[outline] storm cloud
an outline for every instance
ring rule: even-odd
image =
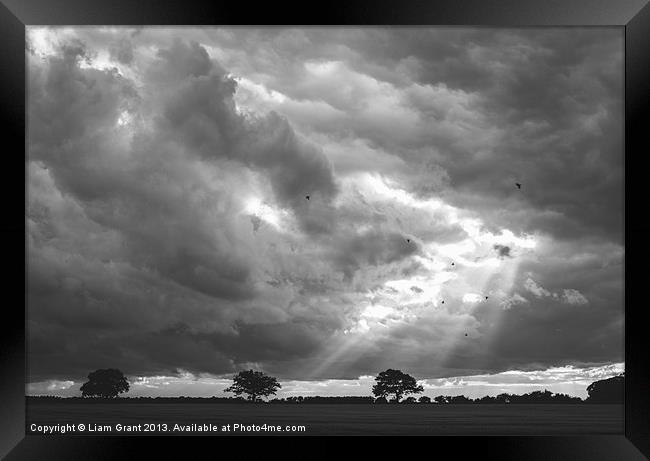
[[[262,369],[284,380],[325,382],[373,375],[386,368],[400,368],[422,379],[488,375],[516,370],[531,373],[555,367],[606,367],[623,359],[623,279],[622,34],[618,29],[308,28],[190,28],[28,28],[28,33],[28,181],[27,230],[29,380],[67,389],[95,368],[116,367],[139,380],[188,373],[217,379],[244,368]]]

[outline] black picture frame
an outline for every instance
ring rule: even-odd
[[[650,229],[643,221],[647,164],[650,143],[645,124],[650,107],[650,7],[647,0],[551,0],[535,2],[528,0],[437,0],[422,1],[356,0],[317,4],[217,2],[155,0],[139,1],[115,0],[104,2],[93,0],[0,0],[0,119],[2,125],[4,177],[1,182],[3,209],[0,232],[4,239],[4,306],[5,318],[0,355],[3,378],[0,382],[0,455],[9,459],[133,459],[141,453],[154,458],[152,449],[167,456],[187,452],[186,442],[191,441],[193,449],[207,448],[216,456],[223,452],[224,437],[110,437],[100,438],[90,437],[25,435],[25,357],[26,296],[19,294],[21,272],[17,268],[25,266],[26,248],[16,243],[25,235],[25,209],[16,192],[25,178],[16,173],[26,166],[18,152],[25,152],[25,25],[213,25],[410,25],[521,26],[619,26],[625,30],[625,203],[620,205],[631,211],[625,213],[625,432],[619,436],[544,437],[454,437],[418,438],[417,445],[425,446],[425,452],[438,454],[447,449],[462,459],[485,458],[527,460],[613,460],[650,458],[650,371],[642,291],[649,280],[641,265],[650,259],[650,248],[644,240]],[[308,450],[325,456],[341,454],[335,445],[303,435],[298,446],[274,436],[260,444],[237,441],[244,457],[276,450],[286,456],[300,445],[313,445]],[[403,442],[370,442],[355,440],[367,450],[382,450],[386,444],[404,446]]]

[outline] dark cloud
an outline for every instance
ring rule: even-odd
[[[80,379],[96,368],[117,367],[132,375],[168,375],[186,372],[220,374],[256,366],[287,379],[355,378],[397,366],[419,377],[440,377],[575,364],[598,364],[622,360],[622,57],[622,34],[612,29],[339,28],[182,30],[85,28],[66,31],[47,29],[57,40],[33,32],[28,58],[28,283],[29,379]],[[485,256],[497,253],[499,267],[484,266]],[[472,303],[473,296],[489,296],[489,302]]]
[[[212,305],[215,311],[233,309],[228,303],[220,305],[218,300],[238,301],[256,298],[253,260],[236,246],[231,199],[198,176],[191,159],[183,155],[195,152],[210,161],[233,160],[250,167],[268,171],[273,191],[280,203],[295,204],[294,196],[307,188],[326,202],[335,194],[331,170],[320,151],[297,138],[286,121],[275,115],[250,122],[237,114],[232,99],[235,86],[208,58],[202,46],[175,41],[169,49],[161,49],[151,71],[153,86],[164,84],[178,87],[159,103],[162,116],[153,116],[155,133],[135,133],[131,141],[116,145],[120,119],[138,110],[157,110],[156,106],[147,107],[135,87],[115,71],[80,66],[81,62],[89,58],[82,43],[66,45],[30,74],[30,158],[47,166],[46,174],[55,181],[47,186],[63,191],[62,201],[70,200],[84,225],[94,229],[97,245],[105,244],[108,257],[95,258],[87,252],[74,259],[98,272],[92,286],[87,284],[92,272],[75,279],[73,266],[47,259],[33,259],[30,276],[32,321],[51,322],[64,329],[101,330],[106,354],[129,369],[152,372],[155,365],[139,367],[121,357],[174,348],[168,364],[187,353],[198,354],[205,345],[162,343],[165,333],[157,334],[142,352],[133,342],[118,347],[132,348],[121,355],[109,341],[123,342],[118,333],[106,335],[107,330],[121,330],[139,325],[149,328],[155,311],[147,304],[158,297],[166,311],[162,318],[170,318],[174,303],[180,316],[194,315]],[[52,215],[45,196],[35,193],[32,198],[32,256],[37,257],[61,231],[60,215]],[[114,277],[125,263],[144,274],[164,278],[190,290],[187,295],[197,300],[186,306],[172,302],[161,286],[140,287],[133,293],[123,292],[126,281]],[[72,344],[82,354],[88,336],[82,335]],[[246,174],[223,163],[223,176]],[[76,365],[61,358],[58,366],[76,369]],[[160,352],[150,358],[154,365],[165,356]],[[35,358],[32,369],[38,374],[41,362]],[[101,280],[115,279],[112,286],[101,286]],[[303,212],[308,229],[310,214]]]
[[[403,235],[395,234],[384,234],[374,231],[370,231],[352,235],[344,241],[340,242],[334,257],[335,264],[344,274],[347,279],[353,277],[354,272],[367,265],[374,266],[388,264],[399,261],[419,252],[418,243],[412,240],[408,241]]]
[[[256,231],[260,228],[262,221],[258,216],[251,215],[250,217],[251,223],[253,227],[253,230]]]
[[[176,81],[183,80],[188,77],[198,77],[208,75],[215,65],[210,59],[208,54],[204,47],[195,41],[188,42],[176,37],[168,48],[160,48],[157,53],[160,60],[154,63],[149,72],[166,81]]]
[[[286,119],[273,112],[264,117],[245,117],[237,112],[233,96],[236,90],[236,81],[228,75],[218,66],[212,64],[204,48],[194,42],[190,47],[176,40],[171,48],[158,52],[164,62],[181,74],[182,84],[163,103],[163,117],[159,119],[160,132],[170,140],[192,148],[208,159],[226,158],[264,172],[270,182],[276,199],[284,205],[292,207],[304,225],[305,230],[318,233],[326,230],[327,225],[318,212],[326,212],[326,205],[337,193],[331,165],[320,149],[298,137]],[[312,195],[321,205],[320,210],[315,211],[318,205],[307,206],[304,202],[305,193]],[[167,66],[158,70],[167,76]]]
[[[133,51],[133,47],[131,41],[125,38],[123,38],[109,45],[109,54],[111,59],[120,63],[127,65],[131,64],[134,58]]]
[[[470,360],[469,356],[455,356],[452,360],[460,362],[464,357],[485,369],[504,370],[514,365],[522,370],[529,366],[541,368],[567,365],[582,361],[586,363],[605,363],[621,359],[623,346],[622,325],[618,315],[602,307],[562,308],[559,302],[550,302],[535,301],[523,308],[506,310],[494,332],[486,332],[496,342],[488,357],[477,355],[471,351],[475,358]]]
[[[29,103],[28,121],[30,129],[30,155],[37,160],[46,154],[63,163],[75,162],[76,158],[57,152],[66,141],[77,141],[94,136],[106,127],[114,124],[122,108],[128,108],[129,102],[136,94],[133,84],[112,71],[101,71],[93,68],[81,69],[78,65],[88,58],[84,44],[77,42],[63,44],[58,55],[49,57],[47,70],[40,68],[33,68],[29,74]]]
[[[316,146],[309,144],[298,138],[286,120],[274,113],[270,113],[268,117],[256,121],[238,149],[247,161],[254,165],[267,171],[277,198],[282,202],[291,206],[300,213],[305,213],[315,205],[311,203],[305,203],[304,197],[306,192],[319,203],[328,202],[335,196],[337,189],[334,179],[331,165],[323,154]]]
[[[493,247],[496,252],[498,253],[499,257],[505,258],[506,257],[511,257],[510,251],[510,247],[504,245],[496,244]]]
[[[450,185],[460,194],[448,197],[455,205],[478,207],[500,225],[523,231],[544,231],[560,238],[572,238],[594,232],[619,242],[622,238],[622,77],[623,35],[616,29],[447,29],[371,28],[363,30],[340,29],[334,42],[327,29],[262,31],[266,46],[255,51],[256,40],[247,41],[252,63],[268,52],[277,57],[277,64],[264,61],[265,82],[269,87],[298,100],[311,99],[314,92],[339,109],[355,115],[338,124],[323,124],[317,128],[337,136],[358,136],[405,159],[406,163],[424,168],[431,160],[448,175]],[[372,89],[396,99],[405,95],[405,103],[376,109],[372,115],[361,110],[378,103],[364,98]],[[338,62],[331,74],[315,77],[306,72],[297,57],[314,62]],[[518,221],[506,221],[498,211],[509,201],[526,216]],[[226,46],[234,46],[247,31],[221,39]],[[515,195],[514,182],[525,183],[525,190]],[[554,213],[542,219],[536,215],[541,211]],[[414,185],[415,190],[426,193],[424,185]],[[343,87],[337,83],[342,78],[349,83]]]
[[[622,191],[623,165],[622,160],[622,36],[615,30],[604,30],[596,33],[583,30],[527,32],[515,31],[493,34],[493,38],[476,42],[471,59],[465,60],[468,66],[482,69],[482,102],[477,108],[489,116],[494,127],[507,134],[494,148],[477,158],[477,152],[449,146],[456,153],[442,162],[456,188],[495,198],[494,206],[502,206],[504,200],[523,201],[522,206],[530,209],[530,217],[517,223],[507,223],[515,228],[530,231],[540,230],[564,238],[597,232],[607,239],[622,241]],[[555,213],[547,219],[535,217],[537,210]],[[514,181],[525,184],[521,194],[514,194]],[[490,45],[495,36],[498,41],[498,49]],[[450,79],[445,81],[452,84],[458,80]]]

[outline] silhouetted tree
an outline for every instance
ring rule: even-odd
[[[545,389],[544,391],[537,390],[530,393],[519,396],[518,400],[522,403],[546,403],[552,400],[553,393]],[[519,403],[518,401],[514,403]]]
[[[407,404],[415,404],[416,402],[416,401],[415,397],[410,396],[406,398],[402,403]]]
[[[586,388],[589,396],[586,400],[587,403],[624,403],[624,374],[622,374],[611,378],[594,382]]]
[[[483,404],[492,404],[497,403],[496,398],[492,396],[485,396],[483,397],[475,400],[476,403]]]
[[[547,390],[541,391],[537,390],[530,393],[519,395],[514,395],[510,396],[510,403],[520,404],[531,403],[579,403],[583,401],[577,397],[571,397],[565,394],[555,394]]]
[[[421,396],[418,400],[419,403],[424,404],[430,404],[431,402],[431,398],[427,396]]]
[[[233,379],[233,384],[224,390],[224,392],[233,392],[238,396],[242,394],[247,394],[250,401],[255,402],[259,400],[259,397],[265,397],[276,394],[277,389],[282,388],[275,377],[268,376],[261,372],[252,370],[239,372]]]
[[[362,404],[373,403],[374,400],[373,397],[367,396],[306,396],[298,403],[309,404]]]
[[[421,393],[424,389],[421,385],[417,385],[415,378],[398,370],[389,369],[380,373],[375,379],[376,383],[371,390],[376,397],[386,397],[389,395],[395,395],[393,402],[398,403],[404,395]]]
[[[436,396],[434,399],[435,402],[439,404],[464,404],[473,403],[474,401],[468,398],[463,395],[456,396]]]
[[[449,399],[449,403],[456,404],[468,404],[473,402],[474,401],[470,399],[463,395],[457,395],[459,396],[454,396]]]
[[[555,403],[582,403],[583,401],[581,398],[567,395],[568,394],[555,394],[552,398],[552,402]]]
[[[88,381],[81,386],[82,397],[95,396],[105,398],[112,398],[116,397],[121,393],[129,391],[129,382],[120,370],[116,369],[101,369],[91,372],[88,376]]]
[[[374,402],[376,404],[387,404],[388,402],[386,398],[382,396],[375,399]]]

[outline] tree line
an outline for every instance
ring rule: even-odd
[[[153,398],[147,397],[129,398],[129,400],[179,401],[177,400],[222,403],[262,402],[274,404],[280,403],[293,404],[297,403],[306,404],[333,403],[386,404],[390,403],[413,404],[525,404],[546,403],[559,404],[592,403],[624,403],[624,373],[608,379],[596,381],[587,387],[588,397],[584,400],[578,397],[538,390],[521,395],[505,393],[473,399],[463,395],[451,396],[440,395],[432,399],[427,396],[422,396],[417,399],[413,396],[424,392],[423,385],[418,385],[415,378],[400,370],[388,369],[377,375],[372,391],[373,396],[296,396],[263,400],[274,395],[282,387],[276,378],[259,371],[250,370],[242,371],[233,377],[233,384],[223,391],[235,394],[235,397],[225,398],[157,397]],[[88,374],[88,381],[81,386],[82,398],[91,397],[103,399],[112,399],[129,390],[129,382],[120,370],[114,369],[101,369]]]

